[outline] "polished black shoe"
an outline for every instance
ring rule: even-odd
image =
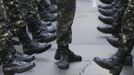
[[[114,0],[100,0],[101,2],[107,4],[111,4]]]
[[[116,12],[116,10],[114,9],[105,9],[99,8],[98,10],[102,15],[107,16],[113,16]]]
[[[111,26],[101,27],[98,26],[97,29],[101,32],[107,34],[118,34],[119,32],[118,27],[116,30],[116,28]]]
[[[113,38],[107,37],[107,40],[109,44],[116,48],[118,48],[119,47],[118,42],[118,38]]]
[[[102,22],[106,24],[112,24],[114,22],[114,18],[112,17],[100,16],[97,18]]]
[[[100,5],[98,5],[98,8],[105,9],[112,9],[113,8],[112,4],[108,4],[110,5],[104,5],[106,6]]]
[[[69,67],[69,58],[67,54],[62,55],[61,53],[61,57],[60,60],[56,63],[59,69],[68,69]]]
[[[26,62],[30,62],[36,59],[35,58],[34,56],[31,56],[18,52],[15,53],[15,58],[18,59],[19,59]]]
[[[4,75],[7,75],[11,73],[11,74],[16,73],[22,73],[27,71],[33,68],[34,66],[35,68],[35,63],[31,63],[25,62],[21,60],[17,59],[13,59],[13,61],[7,64],[5,64],[3,65],[3,69]]]
[[[47,12],[42,12],[41,11],[40,16],[43,21],[49,21],[53,22],[56,21],[57,17],[57,16],[48,12],[46,13]]]
[[[51,48],[51,44],[48,44],[46,43],[42,45],[40,45],[36,42],[32,42],[31,44],[25,44],[27,45],[23,46],[23,50],[25,54],[30,55],[35,54],[39,54],[44,52]]]
[[[69,58],[69,62],[77,62],[82,61],[82,57],[73,53],[70,49],[68,53]],[[61,56],[60,58],[60,50],[56,50],[55,57],[53,57],[57,60],[60,60]]]
[[[124,64],[125,60],[126,59],[129,54],[130,56],[130,54],[132,51],[132,49],[128,50],[125,50],[123,47],[122,49],[120,45],[120,49],[119,47],[118,50],[112,57],[108,58],[100,59],[102,58],[96,57],[94,59],[95,63],[99,65],[101,67],[109,70],[111,74],[112,73],[114,75],[120,75],[120,73]]]

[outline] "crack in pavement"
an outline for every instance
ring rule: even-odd
[[[88,59],[89,64],[88,62],[84,68],[83,66],[83,68],[79,73],[79,75],[82,75],[91,63],[90,59],[89,61]]]

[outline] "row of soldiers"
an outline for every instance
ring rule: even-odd
[[[97,64],[103,68],[108,69],[112,75],[120,75],[120,73],[122,70],[123,65],[132,66],[133,64],[132,60],[132,56],[131,54],[134,44],[134,17],[133,19],[134,13],[134,0],[101,0],[99,1],[103,3],[106,5],[98,5],[98,10],[101,15],[97,18],[102,22],[105,23],[105,26],[102,27],[98,26],[97,29],[101,32],[107,34],[112,34],[113,37],[108,37],[107,40],[113,47],[118,48],[118,50],[114,55],[109,58],[106,58],[102,59],[98,57],[95,57],[94,60]]]
[[[32,61],[36,58],[32,55],[35,54],[39,54],[48,50],[51,46],[50,42],[54,41],[57,37],[57,45],[58,47],[55,54],[54,59],[58,60],[57,65],[59,69],[68,69],[69,67],[69,63],[72,62],[82,61],[82,57],[73,53],[69,48],[69,44],[71,43],[72,38],[72,34],[71,27],[73,22],[75,10],[76,1],[74,0],[50,0],[48,3],[48,0],[0,0],[0,61],[2,65],[3,69],[4,75],[13,75],[16,73],[22,73],[31,69],[35,67],[35,63]],[[17,37],[21,43],[23,47],[23,53],[17,52],[13,45],[17,42],[13,39],[13,37]],[[52,22],[56,21],[57,19],[57,26],[53,25]],[[32,34],[32,38],[27,34],[31,33]],[[58,17],[54,14],[58,11]]]

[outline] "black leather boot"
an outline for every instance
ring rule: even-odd
[[[116,48],[118,48],[119,47],[118,42],[118,38],[107,37],[107,40],[109,44]]]
[[[51,44],[48,44],[46,43],[42,45],[38,45],[40,44],[36,42],[35,41],[30,39],[26,31],[25,26],[23,29],[22,27],[19,33],[18,32],[18,37],[21,42],[23,46],[23,50],[25,54],[31,55],[35,53],[36,54],[44,52],[48,50],[51,46]]]
[[[114,75],[119,75],[122,69],[124,62],[126,58],[129,54],[129,50],[128,52],[123,50],[119,49],[117,53],[110,58],[106,58],[102,59],[98,57],[95,57],[94,60],[96,63],[97,64],[102,67],[109,70],[111,74],[112,73]]]
[[[112,9],[113,7],[113,5],[111,4],[107,5],[104,5],[106,6],[100,5],[98,5],[98,8],[105,9]]]
[[[115,8],[109,9],[105,9],[99,8],[98,10],[102,15],[107,16],[112,16],[117,12]]]
[[[32,33],[33,38],[35,41],[43,43],[46,42],[46,43],[54,41],[56,38],[56,34],[54,33],[50,33],[46,30],[39,28],[41,26],[37,26],[40,25],[40,21],[35,21],[37,22],[32,23],[31,22],[28,26],[29,31]]]
[[[100,0],[101,2],[107,4],[111,4],[114,0]]]
[[[68,46],[58,46],[58,49],[56,49],[60,52],[58,58],[59,56],[59,61],[57,63],[58,68],[61,69],[68,69],[69,67],[69,58],[68,54],[69,50],[68,51]]]
[[[62,53],[59,55],[61,56],[60,60],[56,63],[59,69],[68,69],[69,67],[69,58],[67,54],[65,53],[66,54]]]
[[[112,17],[103,16],[99,16],[98,19],[102,22],[106,24],[112,24],[114,22],[114,18]]]
[[[115,35],[119,33],[120,31],[121,30],[117,27],[112,26],[100,27],[98,25],[97,29],[101,32],[107,34],[115,34]]]
[[[34,66],[35,68],[35,64],[33,63],[28,62],[30,63],[28,63],[23,61],[19,59],[17,59],[14,57],[14,53],[11,52],[15,50],[12,50],[15,48],[12,47],[7,49],[6,49],[2,51],[0,51],[0,56],[2,60],[3,68],[4,75],[8,75],[9,74],[14,75],[16,73],[22,73],[27,71],[33,68]]]
[[[69,56],[69,62],[73,62],[82,61],[82,57],[73,53],[70,49],[68,54]],[[55,57],[53,57],[57,60],[60,60],[61,56],[60,58],[60,51],[61,50],[57,49],[55,55]]]
[[[68,48],[69,61],[69,62],[73,62],[82,61],[82,57],[73,53],[68,47],[67,50]],[[61,57],[60,56],[61,51],[59,47],[56,51],[54,59],[55,57],[56,60],[60,60]]]

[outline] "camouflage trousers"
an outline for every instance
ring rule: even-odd
[[[76,5],[76,0],[57,0],[59,1],[57,7],[58,5],[58,12],[57,27],[57,44],[61,46],[65,46],[69,45],[70,42],[71,44],[72,38],[72,29],[71,28],[73,21],[75,13]]]
[[[120,24],[122,24],[121,28],[121,32],[119,36],[119,43],[120,47],[118,48],[122,48],[122,49],[127,52],[131,52],[134,45],[134,16],[133,18],[134,14],[134,0],[129,0],[128,6],[127,7],[124,13],[124,15],[122,19],[122,23]]]
[[[12,33],[10,31],[10,25],[8,24],[10,24],[9,21],[8,16],[7,18],[7,13],[5,5],[3,1],[5,0],[0,0],[0,52],[3,51],[3,50],[8,48],[9,46],[9,40],[11,39]]]
[[[31,20],[31,19],[33,20],[37,18],[36,16],[37,14],[37,10],[36,6],[34,2],[36,1],[33,0],[0,0],[0,50],[5,50],[3,49],[10,48],[8,47],[12,45],[9,45],[10,40],[12,37],[12,33],[10,32],[15,32],[15,33],[19,32],[19,30],[23,27],[27,26],[27,21]]]

